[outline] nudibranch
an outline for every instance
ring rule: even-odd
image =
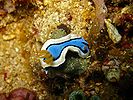
[[[48,54],[47,52],[48,57],[49,55],[50,57],[53,61],[53,62],[49,64],[50,63],[48,63],[44,61],[48,59],[49,58],[45,58],[45,55],[43,59],[43,55],[41,59],[40,57],[41,64],[43,68],[50,67],[57,67],[65,62],[66,58],[65,57],[68,51],[69,50],[75,52],[77,52],[80,57],[84,58],[88,56],[89,52],[88,42],[84,40],[84,38],[75,34],[69,34],[61,38],[57,39],[50,39],[45,42],[41,49],[43,51],[47,51],[50,53]]]

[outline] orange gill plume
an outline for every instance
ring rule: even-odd
[[[38,57],[41,58],[45,58],[44,62],[45,62],[50,65],[53,63],[53,58],[51,54],[46,50],[42,50],[38,52]]]

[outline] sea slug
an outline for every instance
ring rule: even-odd
[[[45,50],[47,51],[52,55],[53,59],[53,63],[51,64],[46,63],[45,60],[49,59],[47,58],[40,58],[41,64],[43,68],[50,67],[57,67],[65,62],[65,57],[68,51],[69,50],[75,52],[77,52],[80,57],[84,58],[88,56],[89,52],[88,42],[87,42],[83,39],[84,38],[75,34],[68,34],[68,35],[58,39],[51,39],[46,41],[43,45],[41,49],[41,50]]]

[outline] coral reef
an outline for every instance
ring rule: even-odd
[[[133,72],[131,71],[130,71],[124,75],[120,80],[118,84],[118,93],[121,97],[122,99],[127,100],[125,99],[132,100],[133,98],[132,94],[133,90]]]
[[[106,78],[109,80],[107,81],[114,82],[118,82],[120,78],[120,70],[118,69],[110,69],[107,73]]]
[[[111,40],[115,43],[121,42],[120,41],[122,37],[119,33],[117,29],[112,25],[110,21],[105,19],[105,23],[107,27],[107,31]]]
[[[100,100],[100,97],[96,95],[95,95],[91,97],[90,100]]]
[[[104,27],[104,20],[106,16],[106,13],[107,13],[107,9],[105,5],[104,0],[93,0],[94,4],[95,4],[95,8],[97,9],[95,10],[95,16],[92,17],[93,18],[93,23],[95,24],[92,26],[92,29],[91,29],[92,31],[90,31],[90,33],[94,33],[94,34],[99,33],[101,29]],[[94,32],[95,32],[95,33]]]
[[[85,69],[86,71],[89,66],[88,64],[89,60],[89,59],[78,58],[80,57],[78,55],[71,52],[69,52],[66,58],[67,59],[66,62],[61,66],[65,67],[64,72],[70,74],[71,76],[75,75],[79,75],[85,71]]]
[[[64,93],[66,86],[65,88],[66,81],[67,80],[62,77],[58,76],[54,76],[53,78],[49,78],[45,80],[46,87],[50,94],[53,95],[59,96],[60,95]]]
[[[21,98],[23,100],[23,99],[32,100],[37,100],[36,95],[35,93],[27,89],[23,88],[20,88],[16,89],[10,92],[8,99],[9,97],[11,100],[14,99],[20,99]]]
[[[73,91],[69,96],[69,100],[86,100],[86,98],[84,94],[81,90],[77,90],[79,91]]]
[[[109,82],[118,82],[120,78],[120,61],[119,60],[114,58],[109,58],[111,59],[106,59],[102,66],[102,70],[104,73],[106,77]]]
[[[25,88],[18,88],[14,90],[9,93],[9,96],[8,96],[5,94],[4,93],[0,94],[0,100],[38,100],[35,93],[34,92],[29,90]]]
[[[6,94],[5,93],[1,93],[0,95],[0,99],[3,100],[7,100]]]
[[[53,31],[51,35],[51,38],[55,39],[60,38],[67,35],[64,29],[57,29]]]
[[[133,100],[133,73],[133,39],[132,35],[133,31],[133,0],[0,0],[0,99],[5,100],[10,100],[11,98],[17,100],[31,99],[48,100],[68,100],[71,93],[82,90],[82,94],[79,93],[79,95],[84,95],[87,100],[93,99],[110,100]],[[56,68],[50,68],[49,71],[51,73],[46,74],[41,66],[39,57],[45,56],[41,53],[39,54],[42,46],[47,40],[61,38],[70,34],[76,34],[84,38],[89,44],[90,56],[84,59],[79,57],[79,55],[70,51],[66,54],[66,59],[65,63]],[[50,58],[51,57],[47,52],[46,57]],[[47,63],[51,63],[53,59],[49,59],[51,61]],[[78,97],[81,100],[82,96]]]

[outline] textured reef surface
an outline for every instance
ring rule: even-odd
[[[133,0],[0,0],[0,100],[133,100]]]

